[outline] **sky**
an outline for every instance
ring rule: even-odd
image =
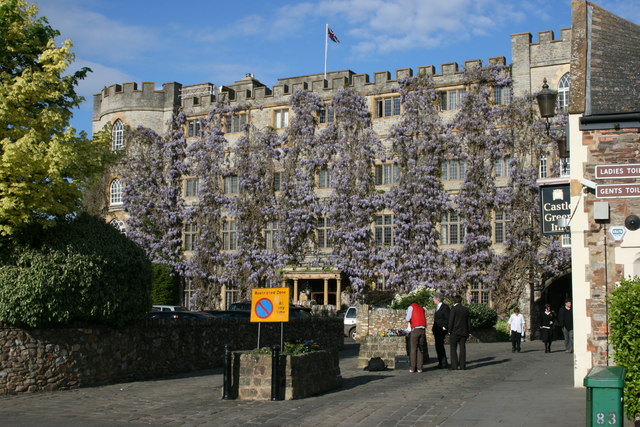
[[[51,26],[61,32],[60,40],[72,39],[76,58],[69,71],[89,66],[93,71],[79,86],[77,91],[87,99],[74,112],[72,126],[91,135],[92,96],[106,86],[131,82],[152,81],[161,89],[162,83],[175,81],[187,85],[209,82],[218,85],[230,85],[252,72],[256,79],[272,88],[280,79],[324,72],[326,23],[333,31],[341,43],[328,42],[327,71],[350,70],[371,75],[378,71],[390,71],[393,79],[395,69],[434,65],[438,74],[442,63],[457,62],[462,66],[465,60],[480,59],[486,64],[488,57],[503,56],[511,63],[510,33],[530,32],[536,42],[538,31],[553,30],[557,38],[561,30],[571,26],[571,0],[242,0],[193,0],[185,2],[160,0],[35,0],[41,15],[47,18]],[[640,24],[640,0],[601,0],[594,3],[636,24]]]

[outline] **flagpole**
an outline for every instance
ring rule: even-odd
[[[328,32],[329,26],[328,28],[328,23],[326,23],[325,34],[324,32],[325,43],[325,47],[324,66],[324,79],[326,82],[327,66],[327,62],[328,42]]]

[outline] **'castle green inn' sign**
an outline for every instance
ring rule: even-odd
[[[562,185],[544,186],[540,188],[541,217],[540,222],[541,222],[542,234],[547,235],[567,234],[569,231],[567,227],[562,227],[558,226],[558,219],[563,218],[569,219],[571,215],[570,200],[570,191],[568,183]]]

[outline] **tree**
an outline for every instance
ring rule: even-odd
[[[383,270],[388,271],[387,287],[411,291],[421,286],[445,288],[447,284],[442,279],[448,276],[443,252],[439,248],[437,226],[441,218],[441,214],[449,208],[448,197],[440,180],[441,165],[449,149],[444,127],[440,120],[436,102],[437,94],[429,77],[424,75],[399,80],[403,111],[401,121],[391,130],[390,139],[392,143],[391,156],[397,163],[400,170],[399,183],[389,192],[386,202],[390,210],[394,212],[394,245],[389,250],[388,256],[383,256]]]
[[[63,77],[74,58],[69,39],[57,47],[53,39],[60,33],[51,28],[45,18],[37,18],[37,8],[23,0],[0,0],[0,235],[11,235],[33,223],[49,225],[80,209],[82,193],[89,179],[104,166],[109,150],[108,141],[104,138],[89,140],[83,132],[79,135],[68,125],[72,114],[71,109],[79,105],[83,99],[75,93],[75,86],[90,70],[85,68]]]

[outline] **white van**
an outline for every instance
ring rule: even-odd
[[[353,306],[348,308],[345,314],[344,319],[344,335],[349,337],[355,340],[356,332],[356,308],[357,307]]]

